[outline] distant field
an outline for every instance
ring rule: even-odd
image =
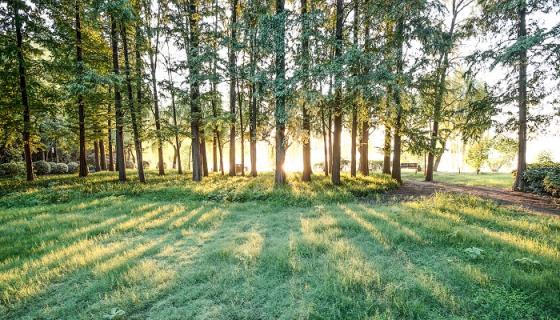
[[[472,186],[481,186],[501,188],[506,189],[511,187],[513,183],[513,178],[511,173],[481,173],[478,175],[474,173],[461,173],[437,172],[433,175],[435,181],[457,184]],[[415,174],[415,172],[403,171],[403,178],[405,179],[421,181],[425,179],[422,173]]]

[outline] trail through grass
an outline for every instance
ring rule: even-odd
[[[0,319],[99,319],[104,317],[130,319],[423,319],[499,319],[558,318],[560,289],[560,219],[519,213],[473,197],[442,195],[419,201],[381,206],[359,200],[395,186],[390,179],[380,176],[358,180],[345,178],[345,186],[333,189],[326,178],[316,177],[312,185],[302,184],[292,177],[290,186],[277,190],[272,188],[272,176],[266,175],[257,179],[212,177],[198,186],[177,175],[158,177],[152,173],[147,185],[114,182],[115,175],[95,174],[85,180],[66,177],[42,179],[31,185],[2,181],[0,205]]]

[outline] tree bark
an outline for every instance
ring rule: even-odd
[[[243,114],[242,101],[243,103],[242,94],[243,89],[240,89],[240,80],[237,84],[238,86],[237,91],[238,89],[238,107],[239,111],[240,129],[240,133],[241,155],[241,175],[244,176],[245,174],[244,165],[245,161],[244,152],[244,131]]]
[[[235,130],[236,118],[236,76],[237,78],[236,69],[236,52],[235,48],[236,44],[237,12],[238,0],[232,0],[231,13],[231,27],[230,25],[231,41],[228,56],[230,79],[229,95],[230,101],[230,113],[229,156],[229,176],[236,176],[235,164],[236,160],[235,153],[235,142],[236,134]]]
[[[116,163],[119,173],[119,181],[123,182],[126,181],[126,173],[124,153],[124,141],[123,132],[124,122],[123,124],[124,113],[122,107],[122,99],[119,86],[115,82],[114,88],[116,135]],[[116,20],[114,18],[111,14],[111,37],[112,55],[113,71],[114,75],[118,77],[120,73],[118,43],[118,36]]]
[[[192,155],[192,177],[193,181],[201,181],[203,174],[202,169],[201,149],[200,120],[201,114],[199,96],[199,68],[197,59],[199,51],[199,40],[198,29],[199,17],[197,5],[198,5],[197,0],[191,0],[189,6],[190,45],[189,67],[190,75],[190,94],[191,128],[192,141],[191,145]]]
[[[125,64],[125,78],[127,86],[128,102],[131,119],[131,124],[133,132],[133,136],[135,149],[137,165],[137,171],[140,182],[145,182],[145,176],[143,167],[142,144],[139,131],[137,117],[137,112],[134,106],[134,100],[132,86],[132,82],[130,74],[129,52],[128,47],[128,43],[126,29],[123,22],[121,22],[120,27],[121,31],[121,35],[123,46],[123,52]]]
[[[400,162],[401,154],[401,131],[403,111],[401,103],[401,99],[400,78],[402,77],[403,67],[403,56],[404,34],[404,22],[402,16],[397,23],[395,35],[396,41],[396,76],[397,82],[393,90],[393,97],[396,109],[396,117],[394,125],[393,155],[392,178],[398,181],[398,183],[402,183]]]
[[[286,184],[286,175],[284,169],[286,146],[285,128],[287,120],[287,114],[285,108],[285,22],[284,0],[276,0],[276,22],[277,24],[275,29],[276,33],[275,38],[275,93],[276,101],[275,109],[276,131],[276,154],[275,177],[275,184],[278,186]]]
[[[301,53],[303,77],[303,92],[304,96],[302,104],[302,119],[303,139],[302,144],[303,166],[302,181],[311,181],[312,168],[311,167],[311,123],[307,103],[307,98],[306,96],[309,90],[309,60],[310,56],[309,51],[309,34],[308,11],[308,0],[301,0],[301,17],[302,23]]]
[[[27,85],[25,67],[25,60],[23,52],[23,37],[21,27],[21,19],[19,12],[20,0],[14,0],[12,1],[14,13],[14,21],[16,32],[17,53],[19,80],[19,87],[22,100],[23,112],[23,131],[24,153],[26,168],[26,177],[27,181],[33,181],[34,179],[32,162],[30,141],[31,135],[31,129],[30,110],[28,98]]]
[[[81,91],[78,95],[78,110],[79,132],[79,161],[80,165],[79,172],[79,177],[85,177],[88,175],[88,171],[86,159],[86,148],[85,117],[85,108]],[[81,27],[80,8],[80,4],[78,0],[75,0],[75,17],[76,39],[76,51],[77,73],[77,79],[81,82],[83,74],[83,63],[82,44]],[[97,158],[96,167],[97,171],[99,168],[99,163]]]
[[[99,148],[98,141],[96,140],[94,140],[94,161],[95,171],[98,172],[101,170],[99,155]]]
[[[351,155],[350,172],[352,177],[356,177],[356,167],[357,161],[356,157],[357,149],[357,143],[356,145],[358,126],[358,106],[356,105],[356,101],[359,93],[356,90],[354,93],[354,102],[352,106],[351,136]],[[359,22],[359,0],[353,0],[354,11],[353,28],[353,43],[356,48],[359,46],[358,40]],[[355,70],[353,74],[358,74],[357,70]]]
[[[157,80],[156,76],[157,66],[157,59],[159,52],[159,40],[160,14],[161,9],[162,5],[158,1],[157,26],[156,30],[155,47],[156,48],[152,47],[151,31],[149,34],[149,48],[148,52],[150,64],[154,110],[153,110],[156,129],[156,139],[158,147],[158,175],[165,175],[164,167],[163,154],[163,140],[161,130],[161,124],[159,106],[159,99],[157,87]],[[149,5],[152,3],[150,1],[146,6],[146,11],[150,11]]]
[[[341,168],[341,142],[342,120],[342,90],[340,82],[335,80],[335,93],[334,118],[333,121],[334,125],[332,171],[331,178],[333,184],[337,185],[341,184],[340,174]],[[335,49],[335,60],[340,58],[342,54],[343,38],[343,25],[344,13],[343,0],[336,0],[336,11],[335,42],[336,40]],[[339,70],[336,75],[337,78],[341,77]]]
[[[328,151],[329,145],[327,139],[327,138],[324,109],[325,104],[321,106],[321,129],[323,138],[324,152],[324,164],[323,169],[325,176],[329,176],[329,149]]]
[[[108,104],[108,117],[107,121],[108,131],[108,151],[109,161],[108,170],[111,171],[115,171],[114,161],[113,154],[112,132],[112,111],[111,104]]]
[[[203,127],[203,126],[199,128],[200,134],[200,149],[202,168],[202,172],[204,177],[208,177],[208,163],[207,159],[206,142],[205,131]]]
[[[518,107],[519,111],[518,120],[518,154],[517,173],[513,189],[519,191],[525,191],[526,188],[523,176],[527,166],[526,163],[526,151],[527,129],[527,63],[528,65],[527,49],[522,49],[519,55],[519,67],[518,90]],[[526,17],[527,13],[527,5],[525,0],[519,2],[520,3],[518,7],[518,40],[524,39],[527,35]]]
[[[105,171],[106,169],[107,171],[106,157],[105,150],[105,146],[103,138],[102,138],[98,140],[99,145],[100,155],[100,160],[101,170]],[[58,161],[58,154],[57,156],[57,163]]]

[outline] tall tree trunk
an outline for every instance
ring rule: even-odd
[[[332,172],[331,179],[333,184],[337,185],[341,184],[340,174],[341,168],[341,142],[342,120],[343,113],[342,106],[342,89],[340,81],[335,81],[336,88],[335,89],[335,94],[334,117],[333,122],[334,126],[333,147]],[[342,54],[343,38],[343,25],[344,13],[343,0],[336,0],[336,11],[335,42],[336,40],[335,49],[335,60],[340,58]],[[340,72],[336,73],[337,80],[341,77]]]
[[[360,151],[360,171],[362,175],[367,176],[369,175],[369,159],[368,155],[369,151],[369,108],[367,108],[365,119],[362,120],[361,125]]]
[[[143,167],[142,144],[139,131],[137,117],[137,112],[134,106],[134,100],[132,86],[132,82],[130,74],[130,70],[129,55],[127,34],[126,29],[122,20],[120,26],[121,31],[121,35],[123,46],[123,52],[125,64],[125,77],[127,86],[128,102],[132,128],[137,164],[137,171],[140,182],[145,182],[145,176]],[[136,48],[137,51],[140,48]]]
[[[159,106],[159,98],[158,94],[156,73],[157,69],[157,59],[159,52],[159,32],[162,6],[158,1],[157,23],[155,41],[155,47],[152,47],[151,31],[148,32],[149,38],[149,48],[148,53],[150,64],[154,110],[153,110],[156,129],[156,138],[158,149],[158,175],[164,175],[165,173],[164,169],[163,150],[163,141],[161,129],[161,124]],[[151,2],[147,2],[145,10],[151,13],[150,6]]]
[[[104,139],[102,138],[98,140],[99,145],[100,155],[100,160],[101,170],[105,171],[106,170],[107,170],[106,158],[105,149]],[[57,163],[58,161],[58,153],[57,155]]]
[[[257,112],[258,114],[256,91],[256,87],[254,81],[252,79],[250,90],[251,94],[250,117],[250,152],[251,172],[251,176],[256,177],[257,175],[257,131],[256,133],[257,125]]]
[[[203,174],[202,169],[201,149],[200,122],[201,114],[199,96],[199,64],[198,60],[199,43],[198,24],[200,19],[197,6],[199,1],[195,0],[191,0],[189,6],[190,45],[189,67],[190,75],[190,94],[191,128],[192,141],[191,145],[193,166],[192,167],[192,177],[193,181],[201,181]]]
[[[95,172],[99,172],[101,170],[99,154],[99,148],[98,141],[96,140],[94,140],[94,160]]]
[[[16,32],[17,54],[19,78],[19,87],[22,99],[23,113],[23,131],[24,153],[26,168],[26,177],[27,181],[33,181],[34,179],[31,155],[31,145],[30,147],[31,139],[31,130],[30,109],[28,99],[26,76],[25,69],[25,61],[23,51],[23,39],[21,27],[21,19],[19,12],[20,0],[13,0],[12,2],[14,13],[14,21]]]
[[[354,177],[356,176],[356,159],[357,145],[356,143],[358,127],[358,105],[356,104],[358,93],[356,90],[354,93],[354,102],[352,106],[351,134],[351,159],[350,168],[351,176]],[[353,28],[353,43],[356,48],[359,46],[358,40],[358,36],[359,26],[358,28],[359,20],[359,0],[353,0],[354,11]],[[357,75],[357,69],[353,72]]]
[[[212,138],[212,172],[218,172],[218,164],[217,145],[217,141],[215,133]]]
[[[86,158],[85,115],[85,108],[81,91],[78,95],[78,109],[79,131],[79,161],[80,165],[79,172],[79,177],[86,177],[88,173]],[[75,0],[75,17],[76,39],[76,51],[77,73],[78,81],[82,82],[83,70],[84,70],[83,63],[81,29],[80,6],[79,0]],[[96,163],[96,171],[98,168],[98,163]]]
[[[286,145],[285,128],[287,120],[287,114],[285,108],[285,22],[284,0],[276,0],[276,19],[277,24],[275,29],[276,33],[275,38],[275,95],[276,99],[275,103],[276,137],[276,153],[275,176],[275,184],[278,186],[286,184],[286,175],[284,170],[284,166],[286,150]]]
[[[235,48],[236,46],[237,12],[238,0],[232,0],[231,13],[231,23],[230,30],[231,34],[228,61],[229,65],[230,83],[229,91],[230,103],[230,113],[229,156],[229,176],[236,176],[235,159],[235,140],[236,134],[235,130],[236,118],[236,95],[235,91],[236,87],[236,52]]]
[[[396,78],[397,83],[394,88],[393,93],[393,97],[396,109],[396,117],[394,125],[393,150],[393,157],[392,178],[401,184],[402,182],[400,162],[401,154],[401,131],[403,111],[401,100],[401,90],[400,85],[402,84],[400,78],[402,77],[403,67],[403,56],[404,34],[404,22],[402,16],[397,23],[395,35],[396,41]]]
[[[113,156],[112,129],[112,111],[111,104],[108,104],[108,116],[107,120],[108,132],[108,151],[109,161],[108,170],[111,171],[115,171],[114,160]]]
[[[301,0],[301,17],[302,23],[301,54],[303,74],[303,84],[304,98],[302,104],[302,118],[303,140],[302,144],[303,168],[302,181],[311,181],[312,168],[311,167],[311,124],[309,112],[307,104],[307,100],[306,96],[309,90],[309,60],[310,56],[309,51],[309,31],[308,4],[307,0]]]
[[[168,74],[168,78],[170,85],[171,104],[172,110],[172,117],[174,129],[175,143],[175,148],[177,151],[177,161],[178,175],[183,173],[181,160],[180,149],[179,131],[177,119],[177,115],[175,99],[175,89],[173,79],[172,71],[170,65],[168,65],[167,70]],[[169,46],[167,46],[168,52],[167,57],[168,55],[168,63],[171,64],[171,56],[169,50]]]
[[[202,125],[200,128],[200,150],[201,156],[202,172],[204,177],[208,177],[208,163],[207,159],[206,142],[205,131]]]
[[[438,62],[437,89],[434,105],[433,114],[433,120],[430,144],[430,148],[428,152],[425,181],[433,181],[434,164],[435,157],[437,152],[437,144],[439,136],[439,126],[443,102],[446,89],[446,81],[447,71],[449,67],[449,61],[448,56],[450,51],[452,50],[455,25],[456,18],[458,13],[455,0],[452,0],[452,17],[449,31],[446,38],[450,42],[445,44],[440,55],[440,61]]]
[[[122,99],[119,86],[116,82],[114,88],[115,111],[116,133],[116,163],[119,173],[119,180],[122,182],[126,181],[126,174],[124,148],[124,139],[123,132],[124,122],[124,113],[122,107]],[[113,72],[115,76],[118,76],[120,72],[118,45],[118,39],[117,24],[112,14],[111,17],[111,38],[112,54]]]
[[[321,127],[323,139],[324,151],[324,167],[323,169],[325,176],[329,176],[329,165],[330,161],[329,154],[329,144],[327,140],[327,136],[325,120],[324,107],[326,105],[322,105],[321,108]]]
[[[526,187],[523,175],[526,169],[526,151],[527,129],[527,66],[528,62],[527,53],[527,49],[522,49],[519,55],[519,67],[518,90],[518,107],[519,111],[518,120],[518,154],[517,173],[513,189],[520,191],[524,191]],[[517,37],[521,42],[527,35],[527,28],[526,23],[527,7],[526,0],[521,0],[518,6],[518,33]]]

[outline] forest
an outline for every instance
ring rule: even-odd
[[[551,319],[559,317],[560,264],[560,137],[560,0],[3,0],[0,6],[0,319],[32,318],[59,319],[278,319],[448,319]]]

